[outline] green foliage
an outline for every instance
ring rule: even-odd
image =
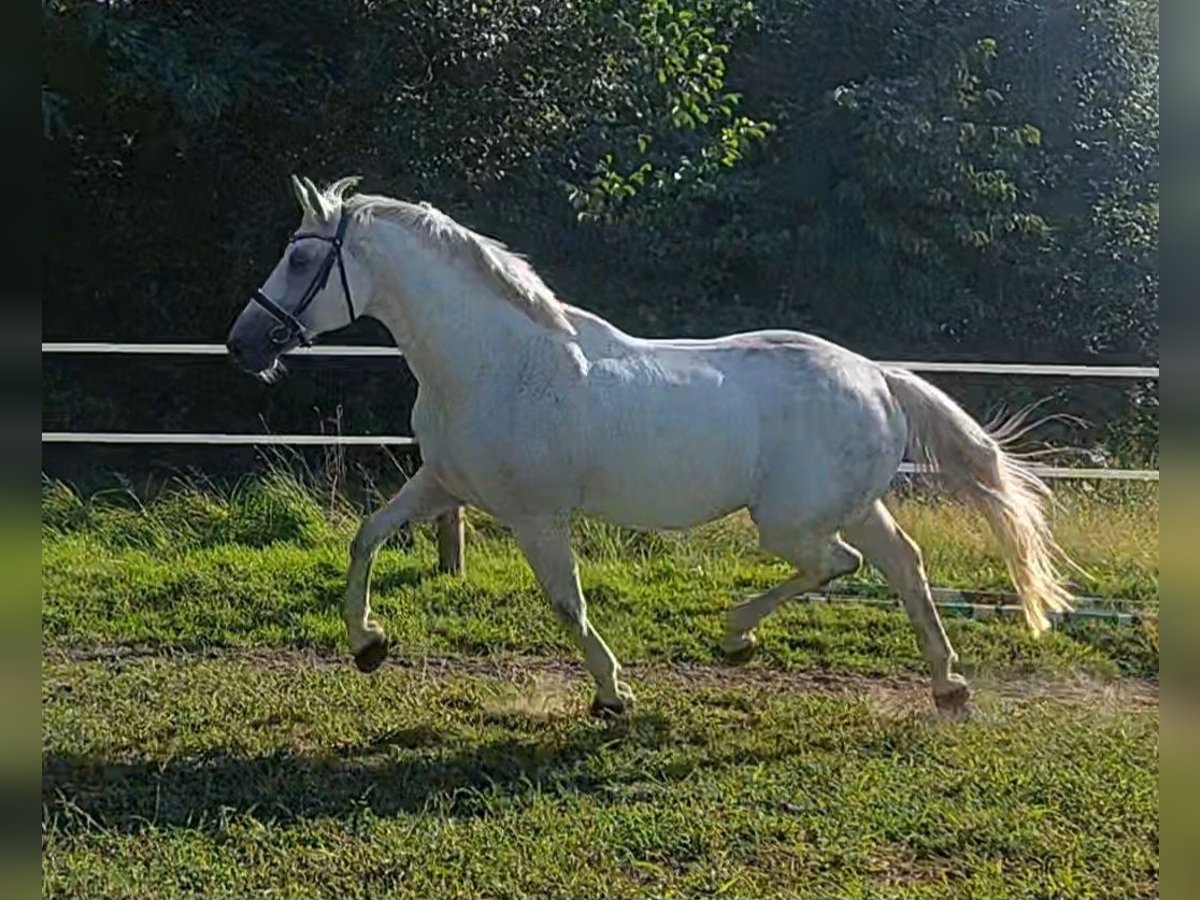
[[[1110,426],[1106,446],[1111,461],[1120,464],[1146,464],[1157,467],[1159,460],[1159,402],[1157,384],[1134,387],[1129,396],[1133,407],[1131,412]]]
[[[753,143],[763,140],[772,126],[735,113],[742,95],[726,90],[725,77],[730,46],[719,35],[736,35],[751,15],[751,4],[742,0],[647,0],[638,6],[636,20],[616,12],[633,44],[629,58],[637,61],[630,83],[636,86],[639,102],[601,130],[605,145],[620,147],[629,158],[623,173],[611,150],[603,155],[587,183],[572,187],[569,196],[582,221],[610,221],[622,211],[625,201],[636,196],[678,197],[682,188],[716,181],[719,169],[731,167],[743,159]]]
[[[764,36],[757,46],[757,103],[779,127],[771,148],[775,162],[726,181],[704,212],[709,220],[747,223],[729,235],[694,222],[677,223],[670,233],[709,234],[711,254],[705,262],[724,299],[734,291],[757,299],[774,291],[812,326],[845,340],[908,355],[918,352],[1066,359],[1103,351],[1132,356],[1154,353],[1156,279],[1148,256],[1158,233],[1145,212],[1156,199],[1157,174],[1150,158],[1132,167],[1115,137],[1131,131],[1144,151],[1157,140],[1157,123],[1136,110],[1118,113],[1116,96],[1156,96],[1156,36],[1130,25],[1146,17],[1151,4],[1109,4],[1106,16],[1076,16],[1040,2],[931,4],[926,2],[847,4],[831,2],[765,4],[759,8]],[[1120,43],[1109,32],[1120,19],[1124,53],[1108,53],[1093,45]]]
[[[1157,4],[1098,2],[1072,8],[1044,2],[860,2],[758,3],[758,34],[730,56],[751,107],[775,126],[762,155],[724,178],[687,194],[687,202],[646,200],[595,240],[616,242],[624,253],[600,257],[605,271],[634,270],[642,287],[634,316],[660,333],[679,330],[707,334],[784,324],[812,330],[876,356],[1138,363],[1157,358]],[[1138,390],[1112,392],[1101,404],[1078,393],[1062,397],[1063,406],[1096,415],[1096,425],[1127,418],[1157,422],[1156,407]],[[1074,435],[1069,442],[1108,441],[1107,452],[1144,463],[1154,455],[1154,440],[1143,428]],[[976,387],[972,399],[981,414],[1005,395]]]

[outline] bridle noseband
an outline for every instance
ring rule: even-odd
[[[294,340],[307,347],[312,345],[307,329],[299,318],[327,284],[332,267],[336,261],[351,323],[357,319],[351,296],[342,255],[343,241],[349,219],[343,210],[340,216],[334,237],[313,233],[296,233],[289,241],[289,245],[305,239],[317,239],[331,245],[316,274],[293,311],[286,310],[259,288],[251,298],[269,313],[280,324],[270,332],[270,339],[276,346],[285,346]]]

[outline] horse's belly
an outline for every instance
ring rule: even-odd
[[[722,440],[672,441],[667,445],[630,441],[614,447],[603,464],[592,466],[584,483],[580,506],[584,512],[617,524],[639,528],[685,528],[713,520],[747,505],[753,496],[755,453],[750,436],[742,432]]]
[[[723,497],[708,495],[689,496],[678,493],[625,492],[618,490],[599,496],[587,498],[581,507],[582,511],[610,523],[637,529],[684,529],[712,521],[747,505],[748,501],[745,497],[737,497],[730,493]]]

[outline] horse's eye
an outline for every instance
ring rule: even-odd
[[[309,255],[300,248],[294,248],[289,255],[288,265],[293,270],[297,270],[302,268],[307,265],[310,260]]]

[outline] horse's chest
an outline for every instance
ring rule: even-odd
[[[552,506],[570,503],[570,486],[575,476],[572,461],[578,455],[569,448],[570,436],[576,429],[570,423],[569,405],[564,397],[550,390],[531,394],[517,390],[507,397],[485,392],[455,409],[422,408],[419,401],[413,412],[413,423],[426,463],[436,466],[443,484],[463,501],[498,514],[516,510],[531,501]]]

